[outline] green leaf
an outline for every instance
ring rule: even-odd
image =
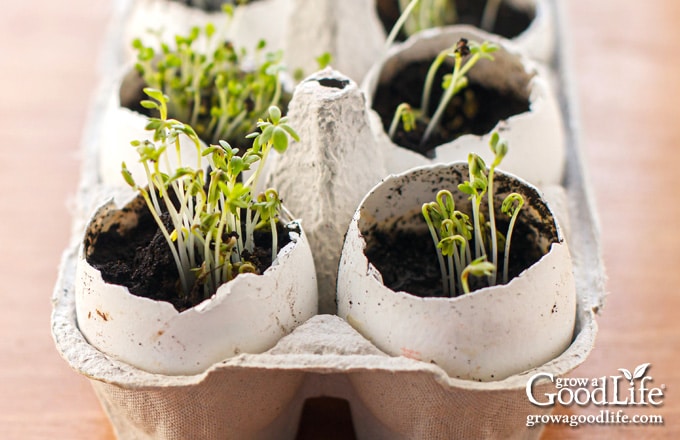
[[[512,193],[507,196],[502,203],[501,207],[501,211],[505,214],[512,217],[521,209],[524,203],[524,198],[520,194],[516,193]]]
[[[325,52],[319,56],[315,59],[317,63],[318,67],[318,70],[322,70],[332,63],[332,56],[329,52]]]
[[[286,124],[282,125],[280,125],[280,129],[281,128],[287,132],[296,142],[300,142],[300,138],[298,134],[293,128]]]
[[[278,124],[281,118],[281,113],[280,109],[276,106],[270,106],[268,110],[269,116],[270,114],[270,119],[273,124]]]
[[[205,25],[205,33],[208,38],[210,38],[214,35],[215,31],[215,27],[213,23],[209,22]]]
[[[159,105],[156,102],[148,100],[142,100],[141,102],[140,100],[140,104],[143,108],[150,109],[159,109]]]
[[[464,270],[468,272],[472,275],[477,276],[487,276],[492,274],[497,268],[490,262],[486,261],[486,256],[482,256],[472,261]]]
[[[126,183],[133,188],[137,188],[135,187],[137,186],[131,173],[128,169],[125,162],[123,162],[121,172]]]
[[[279,153],[284,153],[288,146],[288,136],[285,130],[279,127],[275,127],[273,131],[272,138],[272,145],[275,150]]]
[[[465,194],[469,195],[473,195],[477,193],[475,191],[473,188],[470,184],[470,182],[465,182],[458,185],[458,189]]]
[[[153,99],[157,99],[155,100],[160,101],[166,100],[163,94],[160,90],[149,87],[145,87],[143,90],[146,95]]]

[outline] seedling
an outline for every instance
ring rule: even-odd
[[[454,0],[420,0],[419,5],[417,0],[399,0],[399,6],[403,14],[410,5],[412,7],[412,11],[408,16],[404,24],[404,30],[407,35],[412,35],[418,31],[434,27],[438,27],[454,23],[458,20],[456,5]]]
[[[500,6],[503,0],[487,0],[482,16],[480,26],[483,29],[489,32],[492,32],[495,26]]]
[[[484,275],[489,276],[496,272],[496,268],[493,264],[486,261],[485,257],[481,257],[474,260],[463,270],[461,277],[461,283],[463,290],[464,294],[470,293],[470,290],[468,282],[469,275],[473,275],[479,277]]]
[[[511,217],[510,224],[509,224],[507,236],[505,240],[503,279],[503,283],[508,283],[508,270],[510,250],[510,245],[512,237],[512,234],[517,216],[524,203],[524,200],[522,196],[516,193],[509,194],[504,201],[501,209],[503,213]]]
[[[246,49],[237,49],[227,42],[217,41],[215,25],[209,23],[204,28],[194,27],[187,36],[176,36],[174,48],[161,41],[159,52],[137,39],[132,43],[137,52],[136,68],[148,87],[159,90],[169,98],[167,102],[169,116],[193,127],[200,138],[209,143],[217,143],[219,139],[241,140],[255,128],[256,120],[266,117],[269,107],[287,104],[283,96],[280,73],[283,69],[281,52],[266,52],[266,44],[263,40],[258,43],[250,60]],[[232,5],[224,5],[229,18],[233,12]],[[257,67],[247,65],[254,60]],[[204,38],[199,44],[199,36]]]
[[[399,6],[403,17],[408,10],[403,28],[406,35],[410,36],[422,30],[437,27],[454,24],[458,22],[459,16],[455,0],[398,0]],[[481,18],[480,27],[490,33],[494,28],[498,13],[502,0],[487,0]]]
[[[319,56],[315,58],[316,63],[317,61],[318,70],[322,70],[331,64],[332,60],[332,55],[328,52],[324,52]]]
[[[429,67],[424,84],[420,108],[413,111],[417,117],[411,126],[403,125],[404,131],[408,132],[420,126],[427,125],[419,144],[424,145],[439,126],[443,115],[452,98],[468,86],[467,74],[478,61],[485,59],[493,60],[492,54],[498,47],[486,41],[481,44],[462,38],[455,45],[440,52]],[[431,118],[428,114],[436,73],[448,57],[454,59],[452,72],[444,76],[442,87],[444,92]],[[390,137],[393,138],[396,132],[396,128],[390,131]]]
[[[396,132],[398,126],[400,122],[403,126],[405,131],[412,131],[415,127],[417,117],[415,112],[410,105],[406,103],[403,103],[398,106],[396,110],[388,132],[389,137],[393,138]]]
[[[202,299],[210,297],[220,285],[232,279],[240,273],[258,271],[254,263],[248,260],[255,247],[254,234],[256,230],[270,230],[272,237],[272,262],[278,253],[276,225],[279,221],[281,202],[277,192],[272,188],[259,195],[254,195],[253,190],[258,184],[264,164],[271,149],[282,153],[288,148],[289,138],[300,140],[276,106],[269,107],[268,120],[257,122],[259,131],[248,136],[253,138],[252,146],[242,153],[221,139],[217,145],[204,146],[190,125],[168,117],[168,98],[160,90],[145,88],[145,92],[151,99],[142,101],[143,107],[158,111],[159,117],[150,117],[147,129],[153,131],[153,140],[131,142],[137,149],[147,177],[146,185],[138,185],[123,162],[122,173],[127,183],[142,195],[169,247],[178,270],[182,293],[186,298],[198,296]],[[195,166],[182,163],[181,141],[190,143],[199,152]],[[252,168],[256,169],[246,181],[242,182],[241,174]],[[176,155],[177,165],[172,167],[169,158],[173,150]],[[167,172],[161,171],[161,164],[167,168]],[[163,221],[169,217],[170,227]]]
[[[494,171],[508,152],[508,144],[496,132],[491,136],[490,147],[494,155],[494,160],[488,170],[481,157],[473,153],[468,156],[469,180],[458,185],[458,190],[468,195],[472,206],[472,220],[464,213],[456,209],[454,195],[446,189],[438,191],[434,202],[425,203],[422,207],[422,213],[435,246],[442,279],[442,290],[445,296],[454,296],[470,292],[468,281],[469,276],[487,276],[488,284],[492,286],[497,284],[498,257],[499,248],[504,248],[503,271],[503,283],[507,283],[512,235],[518,214],[525,201],[520,194],[512,193],[505,198],[502,204],[501,211],[510,217],[507,235],[503,236],[497,229],[494,210]],[[485,222],[485,216],[481,209],[481,202],[486,195],[487,201],[489,223]]]

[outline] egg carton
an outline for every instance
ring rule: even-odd
[[[368,439],[539,438],[541,427],[527,427],[527,415],[546,414],[552,409],[533,406],[526,396],[526,386],[530,377],[539,372],[563,376],[583,362],[592,349],[597,331],[596,315],[604,304],[605,278],[599,239],[599,224],[578,137],[578,118],[570,70],[568,42],[565,37],[568,26],[561,1],[553,0],[557,21],[557,51],[550,65],[555,73],[556,85],[567,134],[567,163],[564,181],[570,236],[569,243],[577,289],[577,321],[572,344],[561,356],[539,367],[495,382],[476,382],[449,377],[440,367],[408,358],[386,355],[341,318],[328,314],[316,315],[284,337],[272,349],[260,354],[241,354],[214,365],[203,373],[189,376],[167,376],[145,372],[103,354],[89,344],[78,329],[75,312],[74,286],[77,255],[88,213],[104,199],[116,194],[113,189],[100,185],[96,170],[97,151],[88,140],[99,133],[102,108],[111,90],[107,81],[97,94],[83,141],[83,168],[74,218],[71,244],[64,252],[53,296],[52,332],[59,352],[74,370],[89,379],[119,439],[293,439],[304,427],[300,423],[306,409],[320,402],[317,398],[340,399],[348,409],[355,438]],[[115,52],[120,24],[114,20],[105,65],[107,70],[115,64],[111,54]],[[536,393],[551,392],[553,384],[545,381],[537,384]],[[128,196],[122,189],[119,197]],[[325,414],[332,419],[338,414]]]

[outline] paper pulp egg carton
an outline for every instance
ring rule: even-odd
[[[332,315],[317,315],[280,340],[273,348],[262,354],[242,354],[214,365],[204,373],[191,376],[167,376],[145,372],[111,358],[90,346],[79,331],[75,316],[74,282],[77,251],[89,210],[112,194],[112,190],[99,185],[96,166],[97,152],[87,140],[98,133],[101,110],[110,91],[105,84],[96,97],[83,143],[83,172],[78,194],[71,246],[65,251],[53,297],[52,330],[58,350],[73,369],[89,378],[119,439],[293,439],[301,429],[300,422],[306,403],[313,405],[317,397],[340,399],[348,405],[354,432],[359,439],[538,438],[541,428],[526,428],[526,415],[550,412],[531,404],[526,395],[527,380],[536,372],[551,372],[557,376],[566,374],[585,360],[593,346],[597,330],[596,315],[603,304],[605,279],[600,249],[598,223],[579,144],[576,111],[568,60],[569,49],[564,37],[566,25],[561,3],[554,0],[558,21],[558,52],[552,63],[567,132],[568,154],[564,185],[566,197],[563,201],[571,225],[569,243],[573,260],[578,299],[576,328],[572,345],[560,356],[544,365],[500,381],[482,383],[451,378],[437,366],[405,357],[390,356],[382,352],[339,317]],[[104,65],[107,70],[112,67],[115,45],[110,41]],[[553,384],[542,382],[536,392],[548,392]],[[119,25],[113,23],[110,40],[119,35]]]

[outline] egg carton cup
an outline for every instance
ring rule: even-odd
[[[526,396],[527,381],[538,372],[563,376],[582,363],[593,347],[597,331],[596,316],[604,304],[605,278],[599,239],[599,225],[579,142],[576,110],[565,33],[568,28],[560,1],[554,1],[558,18],[558,56],[553,66],[559,78],[559,100],[566,129],[566,166],[560,199],[571,227],[568,237],[577,295],[574,337],[568,349],[556,358],[540,366],[499,381],[477,382],[449,377],[440,367],[401,356],[391,356],[382,352],[339,317],[328,314],[316,315],[279,340],[274,347],[261,354],[243,353],[213,365],[199,375],[171,376],[146,372],[114,359],[93,348],[84,338],[77,325],[74,287],[78,250],[89,214],[105,199],[130,197],[126,190],[102,185],[96,166],[98,154],[89,139],[98,132],[101,112],[107,100],[108,82],[96,95],[83,140],[83,168],[76,200],[71,243],[64,252],[53,296],[52,332],[58,351],[73,369],[90,380],[118,438],[123,439],[208,439],[221,438],[284,439],[296,437],[304,404],[311,398],[323,396],[343,399],[348,402],[356,437],[362,439],[539,438],[541,429],[526,427],[526,415],[545,414],[552,409],[533,406]],[[553,383],[538,382],[534,394],[553,391]]]

